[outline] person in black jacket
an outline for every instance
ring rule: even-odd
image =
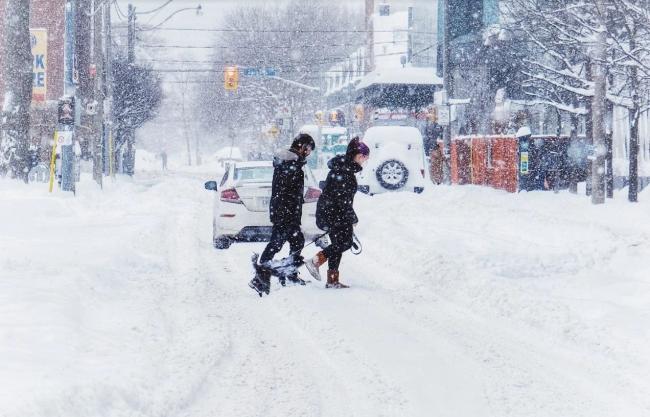
[[[328,162],[329,171],[325,186],[317,204],[316,221],[319,228],[328,232],[331,244],[304,264],[315,279],[320,280],[319,267],[328,261],[327,281],[326,288],[349,288],[339,281],[339,267],[343,252],[347,251],[352,246],[353,238],[353,227],[359,222],[353,207],[353,202],[357,187],[357,182],[355,174],[361,171],[369,156],[369,147],[356,137],[350,141],[345,155],[336,156]]]
[[[300,134],[293,142],[289,150],[284,150],[276,153],[273,163],[274,169],[272,184],[272,194],[270,202],[270,220],[273,225],[271,238],[260,258],[260,264],[268,263],[282,248],[287,240],[290,245],[290,252],[295,257],[299,257],[305,242],[301,227],[302,207],[304,200],[304,173],[303,168],[307,158],[315,147],[315,143],[312,137],[306,134]],[[265,274],[261,277],[263,286],[270,285],[270,274]],[[297,274],[287,278],[294,282],[304,284]]]

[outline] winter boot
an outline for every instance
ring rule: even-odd
[[[320,281],[322,280],[321,276],[319,272],[319,267],[325,263],[327,259],[323,251],[319,251],[313,258],[304,263],[306,267],[310,273],[316,280]]]
[[[339,271],[335,270],[328,270],[327,275],[327,281],[326,288],[334,288],[338,289],[345,288],[349,288],[349,286],[339,282]]]
[[[255,277],[248,283],[249,287],[256,291],[261,298],[262,294],[266,292],[267,296],[270,292],[270,281],[271,273],[268,271],[261,268],[256,271]]]

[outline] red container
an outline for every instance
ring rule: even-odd
[[[518,141],[513,137],[486,137],[478,136],[473,138],[463,137],[457,138],[452,141],[451,154],[451,172],[452,182],[459,185],[466,184],[485,185],[515,193],[518,189],[518,163],[517,159],[518,149]]]
[[[491,153],[493,170],[490,180],[490,185],[495,188],[505,190],[509,192],[517,192],[518,188],[518,163],[517,159],[518,149],[518,141],[514,138],[491,138],[492,149]]]
[[[467,138],[459,138],[452,141],[451,148],[451,159],[450,163],[451,169],[451,177],[452,183],[462,185],[471,183],[471,139]]]

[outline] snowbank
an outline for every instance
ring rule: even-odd
[[[274,281],[271,295],[260,300],[248,287],[250,254],[265,247],[262,243],[236,244],[224,252],[210,247],[212,194],[202,189],[203,174],[173,171],[108,180],[102,192],[87,178],[80,184],[77,196],[46,193],[46,184],[27,185],[0,179],[0,411],[6,416],[209,416],[487,416],[647,416],[650,409],[650,310],[650,222],[650,188],[640,194],[640,204],[625,203],[624,194],[602,206],[592,206],[584,196],[538,192],[514,194],[480,187],[429,187],[423,194],[401,193],[356,197],[355,208],[361,221],[355,231],[363,243],[362,255],[344,254],[340,279],[353,287],[345,291],[324,290],[322,282],[282,289]],[[317,250],[310,245],[303,253],[310,257]]]

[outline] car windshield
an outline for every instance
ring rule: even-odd
[[[261,166],[259,167],[252,167],[236,168],[234,174],[234,180],[237,181],[271,181],[273,176],[273,166]]]

